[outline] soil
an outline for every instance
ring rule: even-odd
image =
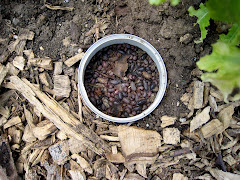
[[[173,7],[169,3],[165,3],[159,6],[150,6],[147,0],[126,1],[96,0],[83,1],[75,0],[47,0],[47,2],[56,5],[70,7],[74,7],[74,11],[53,10],[49,9],[44,6],[43,1],[9,1],[5,0],[0,2],[0,38],[7,39],[7,41],[13,40],[15,35],[19,34],[23,28],[34,32],[35,34],[33,41],[27,41],[25,49],[32,49],[36,57],[48,57],[52,58],[54,62],[61,61],[71,57],[77,53],[80,47],[85,51],[88,47],[94,43],[97,35],[93,33],[88,36],[86,35],[97,22],[101,22],[109,26],[99,34],[100,38],[109,34],[122,33],[129,33],[140,37],[146,40],[154,46],[160,53],[165,63],[168,76],[168,80],[167,89],[164,97],[160,104],[150,115],[143,119],[134,123],[134,125],[147,129],[156,130],[161,133],[160,118],[164,115],[180,117],[186,117],[188,110],[186,106],[180,102],[180,98],[186,91],[186,89],[192,81],[191,71],[196,67],[196,62],[202,56],[211,52],[211,43],[215,41],[217,35],[210,33],[204,43],[199,44],[195,44],[194,41],[200,39],[200,30],[196,22],[196,18],[189,16],[187,10],[191,5],[196,7],[200,4],[201,0],[182,0],[177,6]],[[79,64],[75,64],[74,69],[68,67],[64,65],[64,73],[69,75],[74,79],[74,74]],[[22,71],[21,76],[30,79],[30,73]],[[0,53],[1,55],[5,47],[2,43],[0,46]],[[210,26],[210,30],[214,31],[215,26]],[[7,60],[12,62],[14,55]],[[78,106],[78,102],[74,102],[74,105]],[[69,43],[64,45],[63,41]],[[47,72],[52,75],[52,71]],[[178,128],[178,123],[174,125]]]

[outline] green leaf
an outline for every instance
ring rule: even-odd
[[[226,102],[228,102],[228,96],[232,93],[234,89],[239,88],[240,88],[240,50],[237,46],[233,46],[229,43],[218,41],[218,42],[212,45],[213,49],[212,54],[205,56],[198,61],[197,63],[198,67],[202,70],[208,71],[208,73],[204,73],[201,77],[203,81],[207,82],[211,82],[214,85],[223,93],[225,103]],[[233,98],[233,100],[236,100],[240,98],[240,92],[238,92]],[[215,72],[212,71],[217,71]]]
[[[206,5],[206,6],[209,11],[210,17],[214,20],[215,20],[232,23],[236,23],[240,24],[240,0],[209,0],[205,3]]]
[[[196,41],[195,42],[195,43],[199,43],[203,41],[206,37],[207,33],[206,27],[208,27],[210,25],[209,20],[210,20],[210,16],[207,8],[201,3],[200,6],[201,7],[197,10],[195,10],[192,6],[188,9],[189,13],[190,16],[194,16],[198,17],[197,24],[198,22],[201,32],[201,36],[200,40]]]
[[[149,3],[152,5],[159,5],[165,2],[167,0],[149,0]],[[171,4],[171,5],[175,6],[176,5],[181,1],[179,0],[170,0]]]
[[[227,35],[223,34],[222,33],[219,37],[219,41],[227,43],[233,45],[238,45],[240,42],[240,28],[238,24],[234,24],[229,31]]]

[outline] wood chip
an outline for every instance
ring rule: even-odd
[[[11,137],[11,143],[16,144],[20,144],[22,139],[22,131],[18,129],[14,126],[9,128],[8,129],[8,135],[12,136]]]
[[[53,84],[50,76],[46,71],[44,72],[40,74],[39,73],[39,78],[42,84],[43,84],[48,87],[52,88]]]
[[[7,74],[8,70],[6,67],[1,64],[0,65],[0,85],[1,85],[4,79]]]
[[[224,98],[222,94],[219,90],[214,90],[216,89],[212,88],[210,90],[210,95],[211,95],[216,98],[216,100],[217,102],[225,100],[224,99]]]
[[[147,175],[146,164],[138,164],[137,162],[136,167],[137,172],[142,176],[142,177],[147,178]]]
[[[223,161],[227,162],[231,167],[237,164],[237,162],[229,153],[227,156],[223,157]]]
[[[177,118],[177,117],[162,116],[161,118],[162,124],[161,122],[161,127],[163,127],[163,128],[174,124]]]
[[[47,70],[53,70],[53,66],[52,59],[50,58],[31,58],[33,59],[28,59],[28,66],[31,66],[29,65],[35,66],[46,69]]]
[[[172,180],[188,180],[188,178],[183,175],[184,174],[178,173],[174,173],[173,176]]]
[[[62,131],[58,131],[56,135],[57,138],[61,140],[66,140],[68,138],[66,134]]]
[[[234,107],[231,105],[227,107],[220,111],[217,117],[218,117],[219,120],[223,123],[224,129],[224,130],[229,127],[230,124],[232,119],[232,116],[234,112]]]
[[[207,168],[207,169],[211,174],[212,176],[218,180],[238,180],[240,179],[240,175],[228,172],[226,172],[213,168]]]
[[[145,178],[144,178],[139,175],[135,173],[128,173],[123,180],[145,180]]]
[[[44,6],[45,6],[50,9],[53,10],[62,10],[71,11],[75,8],[71,7],[67,7],[59,6],[54,6],[48,3],[46,3],[46,0],[45,1]]]
[[[180,143],[180,131],[176,128],[167,128],[163,129],[163,139],[165,144],[171,144],[175,145],[179,143]]]
[[[108,141],[119,141],[120,140],[119,137],[110,136],[106,135],[100,135],[100,139],[101,138]]]
[[[125,158],[123,157],[122,153],[118,152],[117,154],[113,154],[112,152],[105,154],[107,159],[108,159],[108,161],[115,163],[124,163],[125,162]]]
[[[13,61],[13,65],[17,68],[22,71],[23,69],[24,71],[24,67],[26,62],[23,56],[16,56]]]
[[[77,162],[81,167],[82,169],[90,174],[94,173],[93,172],[93,171],[90,165],[84,158],[77,154],[73,154],[72,156],[71,154],[71,158],[75,160],[75,158]]]
[[[72,137],[72,138],[69,139],[68,142],[69,149],[72,154],[78,154],[80,152],[86,151],[86,147],[85,147],[83,142],[79,141],[76,139]]]
[[[82,169],[75,161],[71,160],[69,161],[70,163],[70,167],[71,171],[70,169],[69,172],[74,180],[76,179],[77,180],[86,180],[86,176],[83,170]]]
[[[32,130],[28,124],[25,126],[25,127],[23,135],[22,140],[26,142],[32,142],[36,140],[36,138],[33,133]]]
[[[183,94],[183,95],[180,99],[184,104],[185,105],[187,106],[192,96],[192,93],[187,93]]]
[[[48,120],[43,120],[45,121],[42,121],[36,125],[36,126],[32,128],[33,135],[40,140],[44,140],[45,139],[50,135],[56,132],[57,128],[56,127],[52,122]]]
[[[207,107],[200,113],[195,116],[190,123],[190,132],[191,132],[198,128],[209,120],[210,118],[209,111],[210,113],[210,106]]]
[[[8,74],[10,75],[14,75],[17,76],[20,71],[20,70],[15,67],[11,62],[8,62],[6,66],[8,70]]]
[[[65,61],[64,60],[64,64],[68,66],[69,67],[73,66],[74,64],[81,60],[85,53],[84,52],[80,52],[82,53],[79,53],[74,56],[70,58]]]
[[[207,138],[213,136],[213,135],[221,133],[224,129],[223,124],[217,119],[213,119],[202,127],[201,130],[200,130],[203,135],[204,138]]]
[[[21,123],[22,122],[19,116],[15,116],[17,117],[14,117],[7,121],[8,122],[4,125],[4,129],[6,129],[17,124]]]
[[[48,148],[49,152],[52,157],[53,161],[55,162],[59,165],[61,165],[65,164],[66,161],[69,160],[69,149],[66,141],[61,141],[53,145]]]
[[[63,66],[63,62],[59,61],[60,62],[55,62],[54,71],[54,75],[60,75],[62,72],[63,67],[61,66]]]
[[[158,132],[150,130],[145,130],[140,128],[124,126],[119,126],[118,129],[118,134],[120,141],[122,149],[122,151],[126,159],[128,160],[134,157],[142,157],[146,156],[151,157],[155,156],[158,152],[158,147],[162,146],[161,145],[161,140],[162,138]]]
[[[193,101],[194,107],[195,109],[199,109],[202,108],[203,104],[204,87],[204,83],[200,81],[194,81],[193,94]]]
[[[55,75],[54,78],[54,92],[56,96],[65,97],[69,97],[71,90],[70,82],[69,77],[70,76],[64,75]]]
[[[209,103],[210,107],[215,111],[213,112],[217,112],[218,111],[218,107],[214,97],[210,95],[209,96]]]
[[[112,147],[112,154],[117,154],[118,150],[117,151],[117,146],[115,145],[113,146]]]
[[[42,92],[28,81],[25,79],[22,80],[16,76],[11,76],[10,81],[21,94],[40,112],[47,118],[53,122],[59,129],[63,131],[68,135],[75,138],[83,143],[87,147],[93,151],[98,154],[102,154],[106,151],[110,151],[109,145],[105,142],[95,133],[91,130],[81,123],[62,107],[53,99],[48,96]],[[41,100],[42,102],[38,101]]]

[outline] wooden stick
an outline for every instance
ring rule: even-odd
[[[10,80],[17,90],[20,91],[23,96],[39,111],[47,118],[54,123],[55,126],[64,132],[68,135],[75,138],[84,143],[84,145],[93,151],[98,154],[103,154],[105,151],[108,152],[111,150],[110,146],[104,141],[94,132],[88,128],[84,125],[68,112],[57,102],[53,98],[48,96],[42,92],[36,87],[27,80],[25,79],[22,80],[16,76],[10,76]],[[38,100],[39,98],[42,102],[42,103]]]

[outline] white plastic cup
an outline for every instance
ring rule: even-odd
[[[83,100],[90,110],[104,119],[114,122],[121,123],[127,123],[136,121],[142,119],[148,115],[158,106],[162,99],[164,95],[166,89],[167,81],[167,74],[166,70],[165,65],[162,58],[156,49],[149,43],[145,40],[141,38],[134,35],[126,34],[115,34],[104,37],[93,44],[86,52],[80,63],[78,73],[78,89]],[[103,113],[94,106],[90,101],[84,86],[84,80],[85,70],[88,64],[92,58],[97,52],[106,47],[111,45],[118,44],[122,44],[125,43],[136,46],[146,52],[152,59],[155,63],[159,73],[159,89],[155,99],[153,103],[145,110],[141,113],[137,115],[132,117],[124,118],[113,117]]]

